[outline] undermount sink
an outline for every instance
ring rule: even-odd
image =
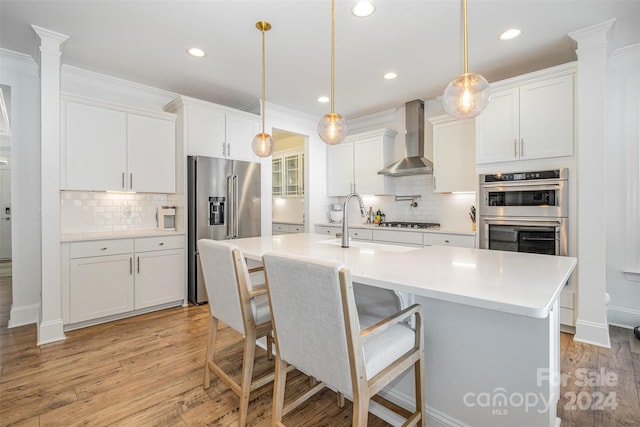
[[[412,247],[392,245],[377,243],[365,242],[367,241],[350,240],[349,245],[351,247],[374,250],[384,252],[391,252],[404,253],[412,251],[420,248]],[[318,241],[318,243],[331,245],[341,247],[341,239],[330,239],[326,240]]]

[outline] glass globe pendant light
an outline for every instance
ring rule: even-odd
[[[252,148],[255,154],[260,157],[267,157],[271,155],[274,149],[274,142],[270,134],[265,132],[265,32],[270,30],[272,28],[271,24],[265,21],[260,21],[256,23],[256,28],[262,32],[262,100],[261,105],[262,109],[261,113],[262,123],[262,131],[255,136],[252,142]]]
[[[490,87],[488,82],[482,75],[468,72],[468,47],[467,24],[467,0],[462,0],[463,5],[464,47],[464,73],[460,75],[450,83],[445,90],[442,101],[445,111],[449,114],[459,119],[471,118],[480,114],[488,104],[490,99]]]
[[[335,58],[335,0],[332,0],[332,8],[331,13],[332,17],[331,32],[331,92],[330,96],[331,108],[331,112],[322,117],[318,124],[318,133],[321,139],[326,143],[330,145],[338,144],[343,141],[347,134],[347,127],[346,120],[339,114],[334,112],[334,80]]]

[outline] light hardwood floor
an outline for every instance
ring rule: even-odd
[[[204,390],[202,386],[208,316],[208,306],[179,307],[67,333],[64,341],[37,347],[35,325],[7,329],[11,297],[10,278],[0,278],[0,426],[61,426],[84,425],[153,426],[231,426],[237,424],[237,397],[214,377],[210,390]],[[604,349],[574,342],[571,335],[563,334],[561,340],[563,372],[567,378],[559,405],[562,427],[640,426],[640,345],[629,330],[611,327],[612,350]],[[344,409],[338,408],[334,392],[325,391],[282,421],[291,426],[345,426],[351,423],[351,406],[348,401]],[[252,393],[249,408],[249,424],[253,426],[269,426],[272,386],[267,386]],[[615,385],[579,385],[581,367],[587,376],[601,368],[616,375]],[[593,401],[598,394],[613,395],[618,405],[616,409],[592,410],[584,408],[588,394]],[[226,327],[220,334],[229,344],[240,340],[240,336]],[[299,388],[308,387],[308,378],[295,372],[295,384]],[[370,415],[369,426],[388,426],[384,421]],[[576,410],[571,409],[571,393],[582,399],[575,402]],[[269,369],[269,363],[262,357],[258,369]],[[239,375],[240,361],[232,361],[233,368]]]

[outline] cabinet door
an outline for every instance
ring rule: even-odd
[[[63,162],[61,169],[62,175],[61,188],[71,190],[104,190],[120,191],[125,190],[125,176],[127,164],[127,157],[126,141],[127,137],[126,120],[126,113],[110,109],[67,101],[66,106],[65,131],[62,150]]]
[[[476,163],[485,163],[518,160],[519,140],[519,95],[518,88],[511,89],[499,91],[491,95],[491,99],[487,107],[476,119]]]
[[[297,195],[302,193],[300,178],[300,157],[298,153],[288,155],[283,156],[284,171],[284,183],[285,195]]]
[[[370,195],[389,194],[388,188],[385,188],[388,178],[382,175],[376,173],[383,168],[385,163],[385,145],[382,137],[373,137],[354,141],[354,179],[357,192],[362,195]]]
[[[135,309],[139,309],[184,299],[184,288],[185,284],[184,269],[184,260],[185,254],[183,249],[167,250],[136,253],[135,268]]]
[[[332,237],[336,237],[336,234],[341,232],[341,228],[340,227],[320,226],[316,225],[315,228],[315,233],[317,234],[321,234],[326,235]]]
[[[283,196],[283,157],[272,157],[272,196]]]
[[[532,159],[573,155],[574,106],[573,87],[573,75],[568,75],[520,86],[520,130],[521,146],[520,159]]]
[[[328,174],[327,191],[327,196],[345,196],[349,194],[353,191],[354,162],[353,143],[343,143],[327,147],[327,170]]]
[[[213,109],[209,109],[189,104],[188,109],[187,125],[188,143],[186,149],[188,155],[197,155],[221,158],[225,156],[226,152],[225,145],[225,113]]]
[[[433,129],[434,137],[433,141],[434,159],[434,192],[438,193],[447,192],[469,192],[476,191],[475,156],[475,120],[458,120],[435,125]]]
[[[257,133],[259,133],[259,118],[255,119],[226,113],[226,129],[227,157],[232,159],[256,162],[258,158],[254,153],[252,147],[252,142]]]
[[[128,114],[127,122],[128,134],[128,185],[130,190],[140,192],[175,193],[175,125],[172,121],[132,114]]]
[[[133,310],[134,283],[132,254],[117,255],[71,259],[70,264],[70,322],[75,323],[121,313]]]

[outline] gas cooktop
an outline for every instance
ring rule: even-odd
[[[380,227],[395,228],[414,229],[437,228],[441,227],[439,223],[415,222],[386,222],[381,224],[380,223]]]

